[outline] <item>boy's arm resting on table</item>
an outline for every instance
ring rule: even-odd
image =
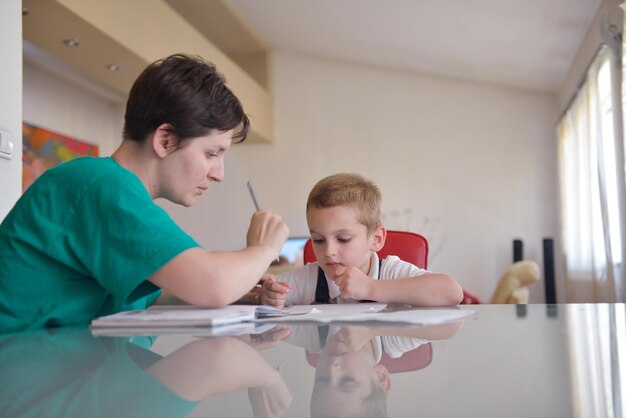
[[[192,248],[179,254],[154,273],[149,279],[149,281],[176,297],[188,303],[200,306],[211,307],[225,306],[235,301],[256,285],[258,281],[275,255],[273,249],[264,245],[249,246],[241,251],[223,252],[209,252],[201,248]]]
[[[370,297],[368,299],[386,303],[397,303],[406,304],[414,306],[449,306],[458,305],[463,300],[463,291],[459,284],[449,276],[444,274],[426,273],[415,277],[386,280],[378,280],[372,281],[370,288]]]
[[[358,300],[371,300],[384,303],[393,303],[406,304],[414,306],[450,306],[459,304],[463,297],[463,290],[454,279],[444,274],[436,274],[427,272],[411,277],[401,278],[372,280],[355,267],[347,267],[334,281],[340,288],[342,297]]]

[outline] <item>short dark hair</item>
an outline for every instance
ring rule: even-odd
[[[215,66],[200,57],[182,54],[174,54],[151,64],[141,73],[132,86],[126,106],[125,121],[123,135],[124,139],[141,142],[162,124],[169,124],[171,133],[181,141],[190,138],[207,135],[213,130],[223,132],[240,127],[233,137],[238,143],[246,138],[250,123],[239,100],[225,84],[225,78],[218,73]]]

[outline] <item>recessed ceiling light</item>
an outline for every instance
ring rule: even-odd
[[[108,64],[106,68],[111,71],[118,72],[116,71],[121,71],[122,67],[120,64],[115,64],[116,63],[112,64]]]
[[[62,41],[64,45],[71,47],[76,47],[80,45],[80,40],[76,38],[69,38],[71,39],[66,39]]]

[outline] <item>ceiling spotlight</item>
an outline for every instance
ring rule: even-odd
[[[117,64],[113,63],[115,64],[110,64],[106,67],[108,70],[116,72],[121,70],[122,68],[123,67],[119,64]]]
[[[24,7],[22,9],[22,16],[28,16],[30,14],[30,10],[28,8]]]
[[[80,45],[80,40],[76,38],[69,38],[71,39],[66,39],[62,41],[64,45],[71,47],[76,47]]]

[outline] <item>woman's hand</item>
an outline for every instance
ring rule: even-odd
[[[263,210],[253,213],[249,228],[247,234],[247,246],[266,246],[272,250],[272,258],[277,257],[284,243],[289,235],[289,229],[280,216],[268,210]]]

